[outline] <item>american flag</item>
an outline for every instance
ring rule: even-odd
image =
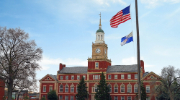
[[[111,27],[113,28],[117,28],[119,24],[123,23],[130,19],[131,19],[130,12],[130,6],[127,7],[120,11],[115,15],[111,18],[110,23]]]

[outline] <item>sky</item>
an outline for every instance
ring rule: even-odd
[[[102,28],[105,33],[105,42],[108,46],[108,58],[112,60],[112,65],[124,65],[137,64],[137,42],[135,12],[135,0],[0,0],[0,27],[15,28],[19,28],[23,30],[29,34],[29,40],[35,40],[37,47],[43,48],[43,58],[38,62],[42,69],[37,71],[37,79],[39,80],[48,74],[56,75],[59,68],[59,63],[66,64],[67,67],[80,66],[88,66],[87,58],[92,56],[92,42],[95,42],[96,32],[99,27],[100,12],[101,12]],[[180,68],[180,21],[180,0],[138,0],[138,12],[140,40],[140,58],[144,61],[146,73],[152,71],[157,74],[160,75],[162,68],[170,65],[176,68]],[[126,22],[119,25],[118,28],[110,28],[110,20],[116,13],[129,5],[131,5],[130,11],[131,15],[131,19]],[[121,38],[127,35],[133,31],[134,42],[132,42],[123,46],[120,45]]]

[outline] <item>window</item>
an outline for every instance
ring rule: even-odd
[[[121,100],[125,100],[124,96],[121,96]]]
[[[138,79],[138,74],[136,74],[134,75],[135,79]]]
[[[118,79],[118,76],[116,75],[114,75],[114,79]]]
[[[78,85],[76,85],[76,91],[78,94]]]
[[[129,73],[128,75],[128,79],[131,79],[131,75]]]
[[[78,76],[77,74],[77,80],[81,79],[80,78],[79,74]]]
[[[71,80],[74,80],[74,76],[71,76]]]
[[[108,79],[111,79],[111,75],[108,75]]]
[[[74,100],[74,96],[71,96],[70,100]]]
[[[125,85],[123,83],[121,86],[121,93],[124,93],[125,91]]]
[[[108,85],[109,89],[109,93],[113,92],[112,91],[111,85],[110,84]]]
[[[61,83],[60,88],[60,92],[63,92],[63,85]]]
[[[72,84],[71,88],[71,92],[74,92],[74,86]]]
[[[130,93],[131,93],[132,88],[131,84],[128,84],[127,87],[127,92]]]
[[[46,92],[46,86],[43,86],[43,92]]]
[[[68,100],[68,96],[65,96],[65,100]]]
[[[84,80],[87,78],[85,77],[87,76],[83,75]]]
[[[127,100],[131,100],[131,96],[129,96],[128,95]]]
[[[94,90],[96,93],[97,91],[97,85],[95,85]]]
[[[114,100],[118,100],[118,97],[116,96],[114,96]]]
[[[100,40],[100,35],[98,35],[98,40]]]
[[[67,81],[69,79],[67,75],[66,78]]]
[[[100,79],[100,75],[93,75],[93,79]]]
[[[98,68],[99,67],[99,63],[97,62],[95,62],[95,68]]]
[[[124,79],[124,75],[121,75],[121,79]]]
[[[103,35],[101,35],[101,40],[103,40]]]
[[[134,87],[134,93],[137,93],[138,91],[138,84],[135,84]]]
[[[69,89],[67,84],[65,87],[65,92],[68,92]]]
[[[118,92],[118,86],[117,83],[114,87],[114,92]]]
[[[52,91],[53,90],[53,86],[49,86],[49,91]]]
[[[150,86],[146,86],[146,93],[150,93]]]
[[[150,97],[147,97],[146,100],[150,100]]]
[[[63,80],[63,76],[60,76],[60,80]]]
[[[62,95],[60,95],[59,98],[61,100],[63,99]]]
[[[46,98],[46,95],[41,96],[45,98]]]

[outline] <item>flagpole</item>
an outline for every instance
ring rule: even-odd
[[[139,38],[139,30],[138,17],[138,9],[137,0],[135,0],[136,16],[136,23],[137,37],[137,63],[138,67],[137,65],[138,69],[138,100],[141,100],[141,91],[140,86],[141,88],[140,74],[140,51]]]

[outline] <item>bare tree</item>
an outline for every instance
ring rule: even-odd
[[[5,81],[8,88],[8,100],[11,100],[12,98],[12,90],[16,87],[18,87],[21,83],[22,82],[28,82],[23,80],[34,80],[36,75],[36,73],[35,71],[40,68],[40,67],[37,62],[37,61],[41,59],[42,55],[42,49],[37,47],[35,42],[32,40],[28,40],[29,36],[28,37],[28,33],[26,33],[22,30],[20,28],[12,29],[8,29],[0,27],[0,76],[4,77],[7,80]],[[29,62],[31,63],[26,63]]]
[[[176,100],[180,95],[179,96],[180,92],[180,83],[178,78],[180,78],[180,73],[179,75],[180,70],[178,69],[176,69],[172,66],[167,66],[169,67],[164,67],[161,72],[161,83],[157,88],[156,90],[158,94],[156,94],[160,97],[161,97],[172,100]]]

